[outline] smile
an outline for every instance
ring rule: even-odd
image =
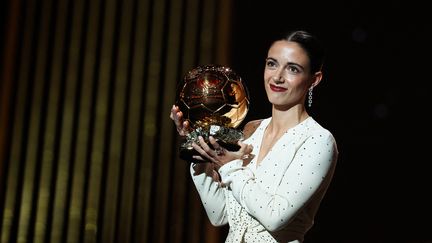
[[[270,84],[270,89],[275,92],[284,92],[288,89],[286,88],[285,88],[273,85],[274,84]]]

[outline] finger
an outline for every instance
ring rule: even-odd
[[[209,136],[209,141],[211,145],[212,145],[215,150],[220,149],[218,148],[222,148],[221,147],[217,141],[213,136]]]
[[[174,121],[177,127],[180,127],[182,124],[183,118],[182,120],[183,114],[181,111],[177,111],[175,114]]]
[[[178,106],[174,105],[173,105],[171,109],[170,118],[173,120],[177,131],[180,136],[186,136],[188,135],[190,130],[191,130],[189,121],[183,119],[183,114],[180,110]]]
[[[212,172],[212,177],[214,180],[215,181],[220,182],[220,178],[218,173],[214,170]]]
[[[179,109],[178,106],[173,105],[171,109],[171,113],[170,115],[171,119],[175,120],[173,121],[177,121],[182,117],[182,113]]]
[[[176,126],[178,122],[178,117],[177,113],[179,112],[172,110],[170,114],[170,117],[174,122]]]
[[[238,150],[239,154],[241,154],[244,158],[244,156],[249,157],[249,154],[250,156],[253,150],[253,146],[252,145],[239,142],[238,144],[240,145],[240,149]]]
[[[201,148],[208,154],[214,155],[211,153],[214,153],[214,150],[210,148],[211,147],[207,145],[209,144],[207,144],[202,136],[200,136],[198,137]]]
[[[173,105],[171,109],[170,116],[171,119],[174,120],[175,109],[175,105]]]
[[[212,146],[214,150],[213,151],[216,155],[217,156],[221,156],[225,155],[226,151],[227,151],[224,147],[220,146],[220,144],[216,141],[219,141],[212,136],[209,136],[209,141]]]
[[[245,153],[245,152],[247,148],[248,144],[242,143],[244,142],[239,141],[238,144],[240,146],[240,150],[239,148],[238,152]]]
[[[174,112],[178,112],[179,111],[179,107],[177,105],[173,105],[171,110]]]
[[[203,158],[206,158],[211,161],[214,161],[214,159],[199,145],[194,142],[193,141],[192,146]]]
[[[171,109],[171,113],[170,116],[173,120],[175,119],[177,115],[176,114],[180,111],[178,107],[174,105],[173,105]]]
[[[202,156],[197,155],[193,155],[192,158],[196,160],[202,161],[206,161],[205,160]]]
[[[186,119],[186,121],[183,121],[183,129],[188,130],[189,128],[189,123]]]
[[[177,131],[182,132],[183,132],[184,128],[184,122],[186,121],[183,121],[183,114],[180,110],[179,112],[175,113],[174,119],[174,123],[177,128]]]
[[[249,144],[246,146],[245,153],[249,154],[252,153],[253,149],[253,146]]]

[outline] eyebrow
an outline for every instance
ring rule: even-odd
[[[290,66],[296,66],[303,70],[304,72],[305,68],[303,66],[297,63],[293,62],[288,62],[287,65]],[[271,57],[267,57],[266,60],[267,61],[271,60],[272,61],[279,63],[276,59]]]

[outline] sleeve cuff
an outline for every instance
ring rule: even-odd
[[[240,202],[242,191],[244,187],[249,180],[255,179],[253,172],[247,167],[243,167],[243,161],[239,159],[230,162],[226,164],[219,168],[219,172],[221,179],[222,184],[232,190],[234,197]]]

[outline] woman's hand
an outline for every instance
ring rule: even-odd
[[[187,136],[187,135],[191,129],[190,125],[188,121],[183,120],[183,114],[178,107],[178,106],[173,105],[171,110],[170,117],[174,122],[177,130],[180,136]]]
[[[245,166],[253,158],[253,154],[251,154],[253,147],[252,145],[246,144],[240,141],[239,140],[238,144],[241,148],[237,151],[230,151],[222,147],[217,141],[214,137],[210,136],[209,141],[213,148],[210,147],[200,135],[199,140],[199,144],[193,143],[192,146],[200,155],[194,157],[194,159],[205,161],[209,161],[215,163],[219,167],[233,160],[238,159],[242,159]]]
[[[213,181],[220,182],[221,180],[219,173],[217,172],[218,168],[214,163],[197,163],[193,165],[194,174],[195,176],[200,174],[205,173],[205,174],[213,179]]]

